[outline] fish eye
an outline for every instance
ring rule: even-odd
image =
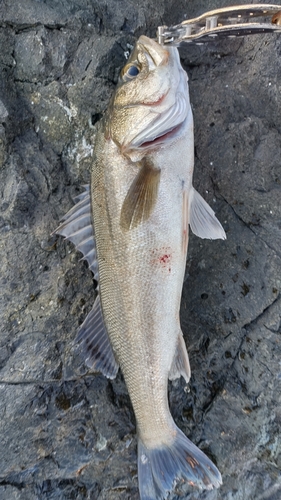
[[[131,64],[126,66],[125,67],[123,70],[121,75],[123,80],[124,81],[126,82],[131,80],[135,78],[139,73],[140,72],[140,68],[135,64]]]

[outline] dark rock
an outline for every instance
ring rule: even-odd
[[[95,293],[91,274],[72,245],[50,236],[60,219],[73,204],[73,199],[89,180],[95,125],[106,109],[127,52],[141,32],[153,37],[158,24],[170,24],[229,3],[225,1],[123,1],[57,0],[17,2],[6,0],[0,4],[0,68],[0,225],[1,245],[0,430],[0,498],[4,500],[51,499],[138,500],[136,453],[135,418],[121,373],[114,382],[86,371],[74,342],[76,331],[93,304]],[[280,275],[281,262],[280,203],[281,186],[280,36],[275,34],[236,39],[218,40],[202,47],[184,47],[181,51],[182,61],[188,73],[195,121],[195,186],[215,210],[227,233],[227,241],[203,241],[191,236],[182,301],[181,320],[190,356],[192,376],[188,391],[181,379],[170,384],[170,400],[173,416],[183,431],[211,457],[222,472],[224,486],[213,492],[198,492],[189,489],[184,498],[214,500],[280,499],[281,350]]]

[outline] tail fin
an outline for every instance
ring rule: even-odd
[[[180,429],[176,428],[176,437],[171,445],[162,445],[161,447],[152,449],[146,448],[140,438],[138,444],[138,477],[140,496],[141,500],[159,500],[166,499],[168,495],[180,481],[185,481],[191,485],[203,489],[210,489],[219,487],[222,483],[221,475],[217,468],[203,452],[198,448],[184,435]]]

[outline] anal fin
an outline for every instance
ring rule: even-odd
[[[76,341],[80,343],[85,355],[85,362],[88,367],[96,371],[99,371],[108,378],[112,379],[116,377],[119,367],[118,363],[117,363],[111,346],[110,341],[104,321],[101,306],[100,297],[98,294],[92,309],[80,327],[77,334]]]
[[[189,359],[185,343],[183,337],[181,330],[178,336],[178,342],[174,357],[171,368],[170,367],[169,378],[170,380],[174,380],[182,376],[185,380],[188,384],[190,377],[191,373]]]

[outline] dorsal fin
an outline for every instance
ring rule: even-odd
[[[63,218],[61,224],[54,232],[54,234],[58,234],[63,236],[74,244],[77,250],[79,250],[83,255],[83,260],[87,260],[90,270],[94,273],[94,277],[98,282],[98,265],[96,251],[96,247],[94,235],[94,231],[92,222],[91,205],[89,185],[85,185],[85,191],[75,198],[76,203]]]
[[[100,296],[98,294],[92,309],[77,332],[76,342],[80,342],[85,355],[85,362],[89,368],[99,371],[109,378],[112,379],[116,377],[119,367],[114,355],[110,342],[106,327],[104,323],[100,300]]]
[[[80,343],[85,355],[85,362],[89,368],[102,372],[107,378],[115,378],[119,368],[114,355],[104,321],[101,307],[100,296],[98,295],[92,309],[79,329],[77,334],[76,341]],[[76,205],[64,216],[60,225],[53,233],[58,234],[63,236],[74,244],[76,248],[83,254],[83,259],[87,261],[96,281],[98,281],[98,265],[96,253],[96,247],[94,235],[94,230],[92,222],[91,205],[89,185],[85,185],[85,191],[75,198]]]

